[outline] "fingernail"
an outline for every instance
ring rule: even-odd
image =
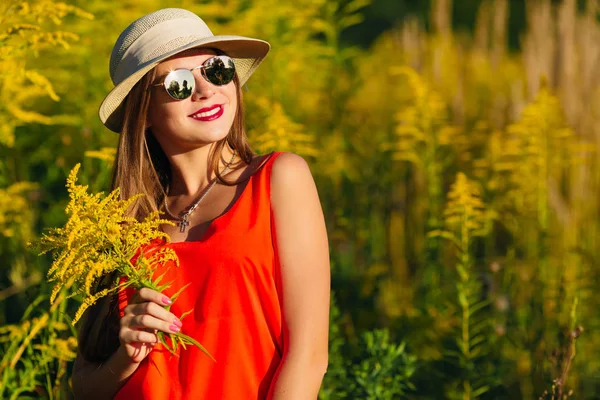
[[[173,323],[175,325],[181,328],[182,327],[182,323],[178,318],[174,318]]]
[[[175,325],[172,325],[168,328],[172,331],[175,332],[179,332],[181,330],[180,327],[179,327]]]
[[[169,297],[165,296],[163,296],[162,301],[164,304],[168,305],[172,303],[172,302]]]

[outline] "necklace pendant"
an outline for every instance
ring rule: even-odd
[[[184,219],[177,224],[180,228],[180,232],[183,233],[185,232],[187,226],[191,225],[185,216]]]
[[[176,216],[172,214],[169,210],[167,202],[167,194],[169,190],[168,185],[163,200],[165,210],[169,216],[175,220],[179,220],[176,224],[180,229],[180,233],[185,233],[186,227],[190,225],[189,218],[191,214],[196,208],[200,202],[204,199],[217,182],[217,179],[215,178],[204,191],[204,192],[193,205],[189,207],[188,211],[181,217]],[[221,173],[227,171],[234,160],[236,156],[236,152],[234,151],[230,161],[225,167]]]

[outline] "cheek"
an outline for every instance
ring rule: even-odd
[[[149,106],[148,113],[148,122],[152,125],[162,125],[169,121],[173,120],[181,113],[179,104],[175,102],[171,102],[163,103],[158,104],[151,102]]]
[[[148,109],[147,118],[147,122],[151,125],[155,125],[158,120],[157,115],[159,111],[160,106],[158,105],[157,104],[155,100],[151,99],[150,102]]]

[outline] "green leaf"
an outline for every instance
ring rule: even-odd
[[[480,396],[488,391],[489,391],[489,386],[483,386],[477,389],[472,392],[472,397],[475,398]]]
[[[216,362],[216,361],[212,356],[201,344],[191,337],[181,333],[178,333],[177,336],[179,336],[183,338],[188,341],[188,342],[193,344],[199,348],[206,354],[214,361]]]
[[[167,272],[168,271],[164,271],[159,277],[154,280],[154,283],[157,285],[159,285],[162,280],[166,274]]]
[[[158,334],[157,334],[160,341],[163,345],[171,354],[175,354],[175,349],[170,346],[169,345],[166,340],[165,338],[165,334],[162,332],[158,332]]]
[[[187,311],[182,314],[179,318],[180,321],[183,321],[184,318],[191,313],[192,313],[194,309],[191,309]]]
[[[174,294],[171,297],[171,301],[174,303],[178,297],[187,287],[191,285],[191,282],[185,285],[181,288]]]

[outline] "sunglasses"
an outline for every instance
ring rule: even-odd
[[[225,55],[218,55],[205,60],[202,65],[196,67],[191,69],[177,69],[169,72],[162,83],[154,84],[150,86],[158,86],[163,85],[168,94],[175,100],[184,100],[191,96],[195,89],[196,80],[193,74],[193,70],[200,69],[202,75],[205,80],[217,86],[222,86],[228,84],[234,79],[235,73],[235,65],[232,59]]]

